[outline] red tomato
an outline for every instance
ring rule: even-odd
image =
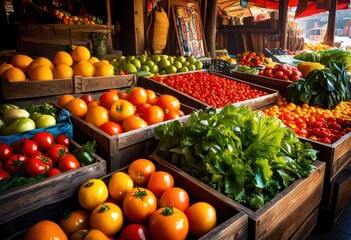
[[[163,192],[163,193],[160,198],[159,206],[164,207],[171,207],[171,206],[175,207],[184,212],[186,211],[189,206],[189,197],[187,193],[184,189],[177,187],[173,187]]]
[[[46,177],[49,177],[61,174],[62,172],[57,168],[50,168],[46,173]]]
[[[55,166],[58,165],[59,162],[62,156],[68,153],[69,153],[69,151],[67,147],[61,144],[54,144],[46,153],[45,155],[49,157],[53,162],[54,167]]]
[[[68,148],[70,147],[71,143],[71,142],[69,138],[69,137],[64,134],[63,134],[56,136],[54,140],[55,145],[56,144],[60,144],[66,146]]]
[[[20,139],[14,142],[10,145],[12,147],[13,151],[13,153],[20,153],[22,149],[23,144],[26,139],[27,138],[24,138]]]
[[[31,137],[31,140],[35,141],[38,145],[38,149],[42,152],[46,152],[54,143],[54,137],[50,132],[44,131],[42,131],[37,133]]]
[[[124,227],[121,232],[119,236],[118,240],[150,240],[151,238],[151,236],[148,229],[145,225],[133,223]]]
[[[83,94],[80,98],[85,101],[87,105],[91,102],[95,100],[95,98],[90,94]]]
[[[149,229],[152,239],[172,240],[176,236],[177,239],[186,239],[189,231],[189,222],[186,216],[183,212],[178,209],[174,207],[161,207],[155,212],[151,215],[149,222]]]
[[[293,82],[297,82],[300,78],[300,76],[296,75],[291,75],[289,78],[289,80]]]
[[[164,121],[175,119],[181,118],[180,117],[185,113],[181,113],[179,109],[178,111],[168,111],[166,114],[165,112]]]
[[[152,173],[150,177],[147,185],[147,189],[149,189],[157,198],[161,197],[162,193],[167,190],[174,187],[174,179],[172,175],[164,171],[154,171],[156,172]]]
[[[118,93],[115,91],[109,91],[102,93],[99,98],[100,105],[108,110],[109,110],[113,102],[119,99]]]
[[[139,104],[136,108],[136,114],[140,114],[147,108],[151,106],[151,104],[147,103],[141,103],[143,104]]]
[[[13,149],[12,149],[11,145],[9,145],[3,142],[0,142],[0,161],[4,161],[10,157],[13,153]]]
[[[64,172],[71,170],[76,169],[80,167],[81,167],[80,163],[77,159],[73,154],[68,153],[64,155],[63,155],[59,161],[59,169]]]
[[[276,71],[273,75],[274,78],[279,78],[283,76],[284,75],[283,71]]]
[[[41,154],[36,154],[38,155],[33,155],[30,157],[28,159],[25,163],[24,166],[25,171],[31,176],[36,176],[44,173],[52,167],[52,162],[50,158]]]
[[[2,169],[0,169],[0,180],[2,180],[11,176],[10,173]]]
[[[16,173],[25,171],[24,170],[24,165],[25,163],[28,159],[28,157],[24,155],[20,154],[13,154],[11,157],[6,160],[4,166],[5,170],[6,170],[11,173]]]
[[[40,153],[38,145],[34,140],[26,139],[23,142],[21,150],[21,154],[25,155],[29,157],[33,155],[36,155]]]
[[[115,123],[117,122],[108,121],[99,126],[99,130],[100,129],[110,135],[114,135],[123,133],[123,129],[121,124]]]

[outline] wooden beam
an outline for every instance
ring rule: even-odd
[[[281,30],[280,42],[280,46],[282,49],[286,49],[287,45],[287,40],[288,34],[287,29],[288,31],[288,0],[280,0],[279,3],[279,24],[278,28],[282,29]]]
[[[144,25],[144,1],[134,0],[134,24],[135,44],[135,54],[139,55],[143,53],[145,49],[145,44]]]
[[[209,56],[208,56],[207,52],[206,54],[208,57],[214,57],[216,48],[215,50],[217,27],[216,28],[217,18],[218,0],[215,0],[211,1],[207,1],[208,4],[210,4],[208,11],[206,15],[207,16],[205,32],[205,38],[207,43],[207,47],[209,52]]]
[[[331,46],[333,46],[334,42],[335,34],[336,14],[336,12],[337,4],[338,0],[331,0],[330,3],[328,18],[327,32],[326,33],[324,44]]]

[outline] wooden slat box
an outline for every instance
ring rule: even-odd
[[[10,189],[0,194],[0,222],[1,226],[6,226],[3,224],[13,219],[49,204],[57,202],[75,195],[81,184],[83,182],[88,179],[100,177],[106,174],[106,161],[94,153],[95,163],[73,170],[68,171],[60,174],[34,183],[21,186],[16,188]],[[73,149],[80,148],[79,144],[72,140]],[[0,232],[2,232],[1,228]]]
[[[292,239],[303,239],[311,233],[317,223],[317,215],[322,195],[325,170],[325,162],[317,161],[313,163],[316,168],[307,178],[298,179],[269,202],[255,212],[216,191],[204,183],[185,173],[189,179],[196,184],[206,189],[224,200],[226,203],[231,205],[240,211],[246,213],[249,217],[249,225],[248,229],[249,235],[249,239],[267,239],[271,240]],[[149,158],[155,161],[159,161],[170,165],[170,168],[174,168],[178,171],[183,171],[152,153]]]
[[[170,94],[176,97],[183,103],[196,109],[202,109],[208,107],[209,105],[189,95],[175,89],[166,85],[144,77],[138,77],[137,85],[142,87],[151,89],[160,93],[161,94]],[[242,106],[240,105],[249,106],[253,110],[267,106],[276,102],[278,98],[278,91],[269,88],[254,84],[246,82],[223,75],[215,73],[210,73],[220,76],[239,82],[241,82],[250,85],[252,88],[264,91],[268,93],[268,95],[235,103],[232,104],[235,106]]]
[[[200,238],[198,238],[204,240],[209,239],[217,240],[228,239],[243,240],[248,239],[248,216],[244,213],[239,211],[230,204],[223,200],[220,196],[216,195],[197,184],[182,171],[179,171],[168,164],[154,159],[155,158],[150,158],[155,165],[157,171],[164,171],[170,173],[173,177],[175,182],[175,186],[182,188],[187,191],[190,199],[190,204],[201,201],[207,202],[215,208],[217,213],[217,227],[212,230],[208,233]],[[114,172],[100,178],[106,182],[106,184]],[[128,166],[124,167],[117,171],[127,171]],[[189,240],[195,238],[188,237]]]

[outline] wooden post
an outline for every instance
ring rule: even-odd
[[[110,0],[106,0],[107,19],[107,47],[108,51],[111,51],[113,48],[111,31],[111,7]]]
[[[134,22],[135,42],[135,52],[137,55],[143,53],[145,48],[145,44],[144,25],[144,1],[134,0]]]
[[[333,45],[335,36],[335,32],[336,14],[337,0],[331,0],[330,3],[330,5],[328,17],[328,21],[327,30],[325,38],[324,44],[331,46]]]
[[[210,2],[210,6],[208,9],[208,13],[206,14],[207,18],[205,30],[205,35],[207,43],[209,54],[210,52],[210,56],[207,57],[211,57],[215,56],[215,46],[216,40],[217,26],[216,28],[217,18],[218,0],[214,0],[212,1],[206,2],[208,3]]]
[[[281,30],[280,42],[280,46],[282,49],[286,49],[287,45],[287,41],[288,33],[287,34],[288,26],[288,0],[280,0],[279,3],[279,26]]]

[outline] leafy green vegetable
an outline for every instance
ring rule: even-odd
[[[49,103],[45,103],[41,105],[36,105],[32,104],[24,108],[31,114],[46,114],[51,115],[55,117],[56,117],[57,108],[53,105]]]
[[[25,185],[31,183],[37,182],[41,180],[46,178],[45,174],[42,174],[37,176],[29,177],[27,176],[23,173],[16,173],[18,174],[13,174],[9,177],[2,180],[0,180],[0,193],[4,192],[10,189]]]
[[[155,138],[159,141],[155,153],[222,193],[235,200],[253,209],[258,209],[280,192],[296,179],[308,176],[314,168],[312,162],[316,160],[317,151],[312,149],[310,144],[301,142],[293,131],[285,126],[279,118],[270,118],[259,112],[255,112],[243,107],[236,107],[229,105],[221,109],[208,108],[191,114],[187,123],[182,125],[179,121],[173,121],[166,124],[160,125],[155,128]]]

